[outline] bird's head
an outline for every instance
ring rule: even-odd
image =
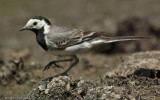
[[[27,22],[27,24],[21,29],[19,30],[21,31],[26,30],[30,30],[36,33],[37,32],[40,30],[43,30],[44,34],[47,33],[50,27],[51,23],[47,18],[40,16],[36,16],[32,18]]]

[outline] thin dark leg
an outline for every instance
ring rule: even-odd
[[[76,61],[74,63],[70,65],[70,67],[63,72],[52,77],[50,77],[46,79],[44,79],[44,81],[49,80],[50,82],[53,78],[54,77],[65,75],[67,75],[68,72],[79,62],[79,58],[75,55],[72,55],[72,58]]]
[[[63,72],[59,74],[58,74],[55,76],[67,75],[67,74],[79,61],[78,57],[76,55],[72,55],[72,58],[76,61],[71,65],[70,66],[70,67]]]
[[[63,68],[61,66],[56,63],[60,62],[73,61],[74,59],[72,57],[71,59],[67,59],[63,60],[52,61],[47,64],[43,70],[43,71],[48,70],[51,66],[53,63],[56,67],[60,67]]]

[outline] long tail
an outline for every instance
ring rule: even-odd
[[[150,37],[144,36],[122,36],[112,37],[108,37],[104,36],[104,32],[97,32],[87,31],[83,33],[84,35],[84,39],[83,37],[84,41],[86,41],[91,40],[96,38],[96,40],[98,36],[99,39],[97,41],[93,41],[92,44],[107,43],[117,42],[124,41],[140,40],[147,39],[152,39]]]
[[[122,36],[114,37],[110,37],[100,36],[102,37],[100,38],[105,40],[105,43],[109,43],[123,41],[128,41],[137,40],[148,39],[152,39],[150,37],[144,36]]]

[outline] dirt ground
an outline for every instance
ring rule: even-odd
[[[91,84],[84,94],[79,92],[67,90],[71,94],[66,97],[74,99],[75,94],[80,94],[76,98],[83,99],[99,99],[100,97],[104,98],[115,99],[146,99],[148,100],[160,98],[159,89],[160,80],[159,79],[160,75],[159,56],[160,28],[160,1],[156,0],[122,0],[124,1],[116,0],[67,0],[47,0],[49,1],[37,0],[34,1],[30,0],[27,1],[15,0],[10,1],[2,0],[0,2],[0,13],[1,11],[0,20],[0,56],[0,95],[1,99],[13,97],[22,98],[26,98],[33,89],[40,85],[42,80],[46,78],[57,74],[65,70],[71,63],[64,63],[60,64],[65,68],[55,68],[54,66],[47,71],[43,72],[44,66],[50,61],[56,59],[62,59],[61,57],[57,57],[50,55],[44,51],[42,49],[37,43],[35,38],[35,34],[29,31],[19,32],[19,29],[23,27],[30,18],[40,15],[54,20],[52,22],[63,26],[85,30],[98,31],[105,31],[105,36],[122,36],[126,35],[143,36],[148,36],[153,39],[138,41],[126,42],[107,44],[96,47],[93,51],[78,55],[80,59],[79,64],[70,71],[68,77],[72,79],[73,77],[73,83],[77,84],[82,80],[86,83],[89,81]],[[70,90],[79,89],[78,85],[73,88]],[[102,96],[100,95],[103,91],[108,91]],[[98,93],[94,91],[96,91],[101,91]],[[97,95],[94,98],[93,95]]]

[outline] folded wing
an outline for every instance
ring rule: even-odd
[[[54,46],[58,49],[64,49],[70,46],[76,45],[80,44],[84,42],[90,42],[92,44],[110,43],[114,42],[125,41],[138,40],[145,39],[149,39],[149,37],[143,36],[127,36],[111,37],[107,37],[103,35],[103,32],[98,32],[86,31],[84,32],[79,30],[75,30],[75,31],[70,32],[70,34],[64,33],[60,35],[62,36],[56,37],[60,39],[56,39],[59,41],[54,41],[56,40],[50,37],[48,37],[48,39],[53,45]],[[55,36],[54,38],[56,38]]]

